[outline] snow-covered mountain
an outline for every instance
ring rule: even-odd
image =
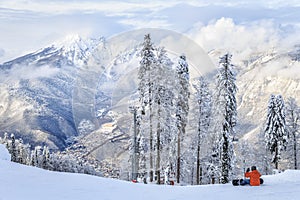
[[[131,90],[136,86],[136,74],[134,70],[138,64],[138,47],[134,48],[130,51],[119,55],[107,66],[102,66],[96,59],[107,54],[100,53],[105,43],[104,39],[85,40],[77,36],[71,36],[67,40],[30,54],[18,58],[0,65],[0,133],[15,133],[16,137],[22,137],[25,142],[29,142],[33,145],[42,145],[47,144],[52,149],[62,149],[68,147],[74,136],[82,135],[71,148],[75,150],[78,146],[84,154],[96,157],[100,160],[110,160],[117,159],[116,162],[128,161],[128,154],[122,154],[128,151],[131,127],[131,117],[128,108],[128,101],[135,92]],[[238,104],[238,122],[237,131],[238,137],[252,142],[256,141],[265,121],[268,100],[271,94],[281,94],[285,98],[291,97],[298,98],[300,88],[299,81],[300,77],[297,73],[299,66],[299,47],[295,46],[293,50],[286,52],[278,52],[272,48],[269,52],[255,52],[249,57],[234,64],[238,65],[237,72],[237,84],[239,91],[237,96]],[[216,50],[209,54],[216,64],[221,52]],[[215,82],[212,78],[211,83]]]
[[[84,40],[77,36],[68,38],[64,41],[51,46],[15,59],[0,65],[0,94],[1,98],[0,103],[0,131],[2,135],[6,132],[12,133],[33,145],[47,145],[54,149],[62,149],[68,146],[66,142],[68,138],[78,135],[73,119],[72,102],[72,96],[74,84],[77,76],[77,72],[86,62],[91,53],[99,44],[103,42],[103,39]]]
[[[300,91],[300,76],[298,72],[300,66],[299,57],[299,52],[297,48],[289,52],[283,52],[279,53],[275,51],[265,52],[259,54],[253,55],[253,57],[245,61],[239,66],[237,79],[237,83],[239,90],[237,97],[238,103],[238,114],[239,119],[238,134],[244,136],[248,136],[244,139],[256,140],[258,139],[257,134],[261,133],[265,125],[269,98],[272,94],[276,95],[281,94],[286,101],[290,97],[295,98],[299,103]],[[248,138],[252,135],[252,138]]]
[[[237,96],[238,110],[238,124],[236,128],[238,138],[242,141],[246,141],[250,146],[255,145],[253,156],[264,148],[263,137],[258,146],[258,141],[266,119],[267,106],[269,98],[271,94],[280,94],[286,99],[289,97],[299,98],[299,93],[300,87],[299,82],[300,76],[295,73],[300,64],[298,60],[299,52],[296,46],[293,50],[286,52],[277,52],[273,49],[268,52],[257,52],[241,61],[234,63],[237,67],[237,85],[239,89]],[[97,102],[98,111],[97,116],[110,116],[108,121],[101,121],[104,123],[95,131],[78,141],[80,145],[85,146],[86,153],[95,157],[101,160],[112,161],[117,168],[122,166],[121,162],[127,162],[129,158],[128,149],[130,145],[128,141],[132,132],[131,116],[128,110],[128,102],[130,93],[134,87],[135,74],[130,69],[138,65],[136,51],[122,55],[115,60],[115,64],[110,66],[106,72],[106,78],[110,77],[110,79],[106,79],[106,85],[115,84],[114,89],[116,90],[109,95],[114,107],[106,109],[102,106],[104,101]],[[217,64],[220,55],[220,51],[209,52],[211,57]],[[263,164],[254,159],[247,161],[259,166]],[[214,83],[214,79],[210,80],[212,87]]]

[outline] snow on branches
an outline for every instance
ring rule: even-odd
[[[282,97],[283,96],[279,95],[276,96],[272,94],[270,97],[268,107],[268,111],[266,124],[265,129],[265,139],[268,150],[270,151],[273,156],[271,161],[275,164],[275,168],[278,169],[278,165],[279,161],[281,158],[281,151],[286,148],[287,142],[287,133],[286,129],[285,112],[284,102]]]

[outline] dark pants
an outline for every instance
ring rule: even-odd
[[[250,183],[250,179],[241,179],[240,181],[240,185],[249,185]]]

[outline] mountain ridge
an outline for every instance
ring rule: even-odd
[[[17,121],[12,117],[0,116],[1,126],[1,135],[5,132],[14,132],[17,137],[22,137],[27,142],[42,145],[48,144],[52,149],[63,149],[67,146],[66,141],[69,137],[78,135],[73,119],[72,108],[72,99],[73,85],[77,75],[77,71],[87,60],[90,53],[97,45],[95,39],[93,45],[88,48],[81,48],[85,42],[80,38],[76,38],[69,46],[62,45],[58,46],[57,44],[44,48],[32,53],[25,55],[4,63],[0,66],[1,74],[1,79],[5,81],[1,83],[1,92],[5,99],[2,99],[2,110],[6,110],[6,114],[10,110],[14,110],[14,116],[19,116]],[[21,103],[5,108],[3,105],[9,105],[5,101],[19,102]],[[37,135],[42,135],[38,143],[32,141],[34,137],[40,137]],[[11,123],[10,128],[3,124]],[[102,39],[97,42],[101,43]],[[37,131],[41,134],[36,134]]]

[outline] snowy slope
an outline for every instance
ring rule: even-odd
[[[162,199],[185,200],[202,199],[211,200],[215,199],[232,200],[261,200],[278,200],[285,199],[294,200],[299,199],[300,193],[299,187],[300,185],[300,171],[287,171],[281,174],[268,176],[264,176],[265,184],[260,187],[252,187],[248,186],[240,187],[235,187],[230,184],[222,185],[188,186],[165,186],[139,184],[85,175],[65,173],[53,172],[13,163],[4,159],[8,156],[2,144],[0,147],[0,199],[21,200],[33,200],[37,199],[50,200],[95,200],[103,199],[107,200],[126,199],[141,199],[145,200]]]

